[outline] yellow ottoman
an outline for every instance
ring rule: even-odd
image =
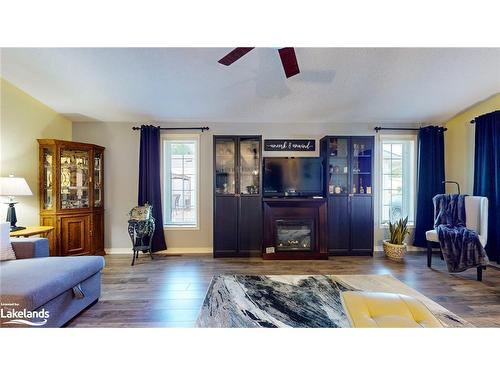
[[[423,303],[412,297],[400,294],[376,292],[348,291],[341,294],[343,305],[352,327],[359,328],[414,328],[443,327],[440,322]]]

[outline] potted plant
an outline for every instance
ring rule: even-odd
[[[389,259],[400,262],[403,261],[406,252],[407,244],[404,242],[405,238],[409,233],[407,226],[408,220],[408,216],[404,219],[400,219],[394,223],[389,222],[390,240],[383,240],[383,246],[384,252]]]

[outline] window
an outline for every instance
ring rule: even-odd
[[[165,227],[182,228],[198,228],[198,157],[199,141],[198,137],[194,136],[168,135],[163,138],[162,142],[163,164],[163,203],[164,209],[163,218]]]
[[[387,224],[408,216],[408,223],[413,226],[415,217],[415,176],[416,172],[415,157],[415,136],[405,138],[401,137],[395,138],[381,138],[381,174],[382,178],[381,185],[381,196],[380,224]]]

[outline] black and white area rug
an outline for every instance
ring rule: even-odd
[[[469,323],[390,275],[276,275],[272,276],[260,275],[218,275],[213,278],[202,306],[196,325],[198,327],[238,328],[251,327],[298,327],[321,328],[337,328],[350,327],[349,322],[341,302],[340,292],[350,290],[398,293],[408,295],[416,298],[423,302],[445,327],[473,327]]]

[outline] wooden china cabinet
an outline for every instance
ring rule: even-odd
[[[50,139],[39,139],[39,186],[40,208],[40,225],[54,226],[55,230],[49,236],[50,255],[56,256],[104,254],[104,147],[90,144]]]

